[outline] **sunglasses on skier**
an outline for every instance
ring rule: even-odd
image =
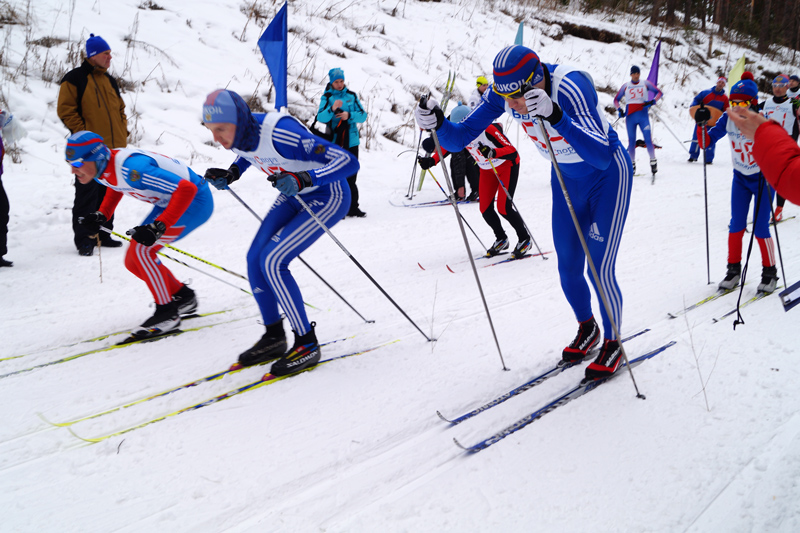
[[[781,88],[786,87],[789,85],[786,83],[779,82],[777,83],[772,83],[772,86],[776,88]]]
[[[521,88],[517,90],[510,93],[503,93],[497,90],[497,86],[493,84],[493,89],[495,93],[496,93],[505,99],[516,99],[522,97],[524,93],[532,87],[529,85],[535,73],[535,69],[522,84]]]
[[[77,168],[81,168],[84,164],[84,160],[81,158],[78,159],[69,161],[68,162],[72,167]]]
[[[749,101],[731,101],[729,102],[732,107],[750,107],[750,105],[751,105]]]

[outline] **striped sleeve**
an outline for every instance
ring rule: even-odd
[[[597,106],[597,95],[589,79],[580,72],[574,71],[563,78],[559,87],[558,93],[554,98],[563,111],[562,119],[552,126],[576,151],[581,158],[588,164],[601,170],[607,168],[613,160],[613,150],[605,129],[605,122],[601,119]]]
[[[619,90],[617,94],[614,99],[614,104],[615,108],[619,109],[621,100],[627,87],[627,82],[625,82]]]
[[[287,159],[323,163],[321,167],[308,170],[314,186],[323,185],[347,178],[357,173],[360,167],[357,159],[348,151],[334,144],[313,135],[293,117],[285,116],[279,120],[273,131],[273,144],[280,155]]]

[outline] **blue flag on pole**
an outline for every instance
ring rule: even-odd
[[[658,71],[660,55],[661,40],[657,44],[654,55],[653,60],[647,79],[649,81],[656,87],[658,86]],[[650,100],[654,99],[657,93],[651,89],[649,92],[649,98]]]
[[[517,34],[515,40],[515,45],[518,45],[522,46],[523,42],[523,22],[520,22],[519,25]]]
[[[277,13],[257,42],[259,48],[265,60],[274,83],[276,93],[275,108],[287,107],[287,44],[288,40],[287,23],[287,2]]]

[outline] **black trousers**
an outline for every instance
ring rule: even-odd
[[[8,199],[2,183],[2,178],[0,172],[0,258],[7,254],[7,238],[10,208]]]
[[[466,175],[468,183],[469,183],[471,192],[479,192],[479,187],[480,169],[474,159],[469,155],[466,159]]]
[[[357,173],[347,178],[348,183],[350,187],[351,193],[351,202],[348,214],[353,214],[359,210],[359,195],[358,188],[356,184],[357,177],[358,173]],[[359,147],[357,146],[346,148],[350,153],[354,155],[356,159],[358,159]]]
[[[75,185],[75,195],[72,213],[72,222],[75,246],[79,250],[84,247],[96,245],[96,240],[92,237],[93,233],[88,229],[78,223],[78,218],[85,216],[98,210],[103,200],[107,188],[94,180],[85,185],[79,183],[76,178],[74,185]],[[113,215],[111,220],[102,225],[112,231],[113,228]],[[109,239],[111,235],[101,232],[100,237],[104,241]]]

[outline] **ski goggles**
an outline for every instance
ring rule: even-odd
[[[536,72],[536,69],[534,69],[529,76],[525,79],[520,88],[515,91],[508,93],[504,93],[497,90],[496,84],[493,85],[493,89],[495,93],[496,93],[505,99],[516,99],[522,97],[524,93],[530,88],[529,84]]]
[[[751,103],[750,101],[730,101],[730,106],[735,107],[750,107]]]
[[[772,87],[779,88],[787,87],[788,85],[788,83],[778,82],[773,82],[772,85]]]
[[[72,167],[76,168],[80,168],[85,165],[84,159],[81,158],[73,160],[67,161]]]

